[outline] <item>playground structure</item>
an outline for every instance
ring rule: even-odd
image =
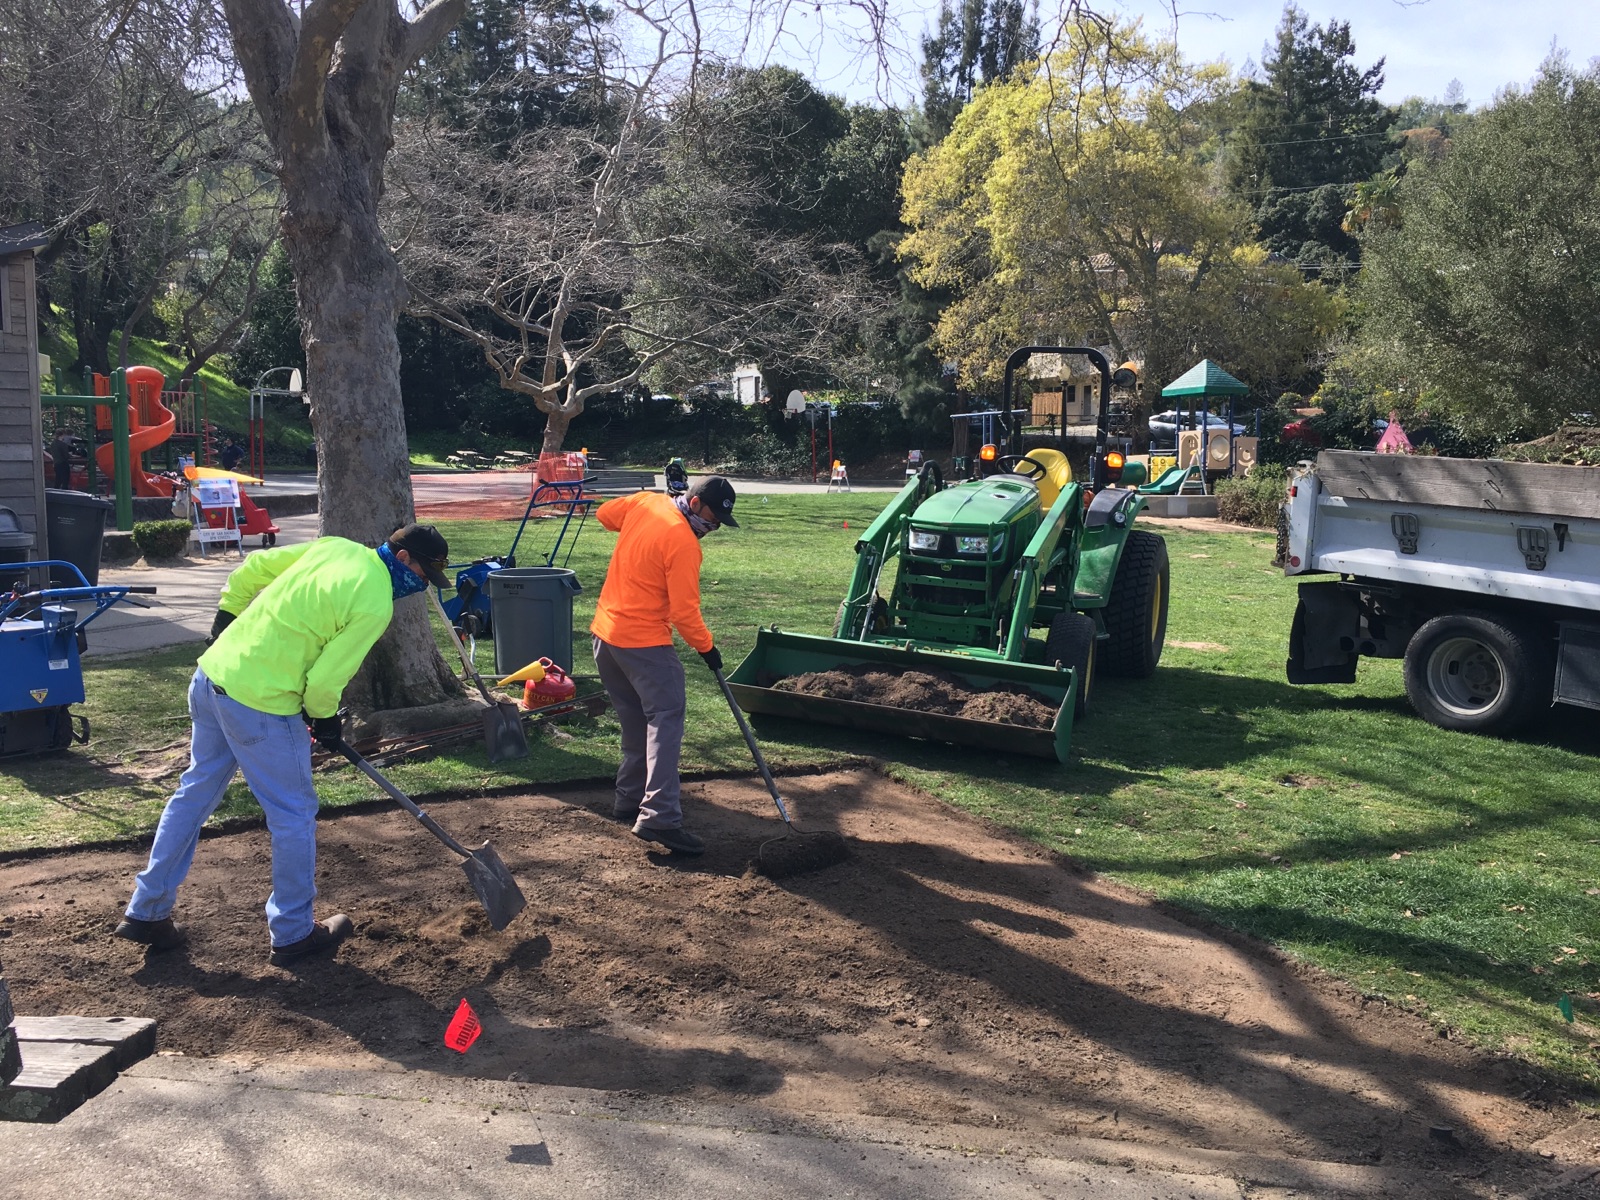
[[[177,466],[173,452],[192,442],[194,463],[209,465],[214,455],[216,430],[207,419],[207,401],[203,385],[191,391],[164,391],[165,378],[158,368],[135,366],[105,374],[92,373],[87,376],[87,390],[79,395],[67,392],[64,372],[55,371],[55,393],[40,396],[42,410],[54,414],[54,424],[46,429],[47,437],[72,428],[74,410],[81,410],[82,434],[87,450],[81,466],[74,462],[69,476],[74,489],[96,494],[107,490],[114,500],[117,529],[130,530],[133,522],[132,497],[173,497],[183,485],[179,478],[146,470],[145,456],[165,446],[168,471]]]

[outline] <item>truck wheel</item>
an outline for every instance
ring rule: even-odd
[[[1154,673],[1164,648],[1170,586],[1170,567],[1164,538],[1137,529],[1128,533],[1103,618],[1109,638],[1101,656],[1101,668],[1111,675],[1145,679]]]
[[[1504,734],[1515,730],[1552,705],[1554,662],[1548,642],[1524,626],[1493,615],[1467,612],[1438,616],[1421,625],[1408,644],[1404,659],[1404,678],[1408,698],[1419,715],[1436,726],[1461,731]]]
[[[1046,661],[1050,664],[1059,664],[1073,669],[1077,680],[1077,689],[1074,707],[1074,717],[1080,719],[1086,715],[1091,701],[1098,657],[1097,630],[1093,619],[1079,612],[1062,612],[1052,619],[1046,639]]]

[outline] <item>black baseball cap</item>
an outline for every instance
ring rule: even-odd
[[[724,477],[714,475],[701,478],[692,485],[688,492],[691,498],[698,497],[715,515],[720,524],[738,528],[738,523],[731,514],[736,497],[732,484]]]
[[[396,530],[386,541],[394,551],[406,550],[413,561],[421,567],[429,582],[438,588],[448,588],[452,586],[443,569],[448,563],[448,543],[434,526],[413,523]]]

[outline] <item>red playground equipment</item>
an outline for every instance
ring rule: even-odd
[[[156,367],[136,366],[126,369],[125,376],[128,397],[129,445],[133,491],[134,496],[171,497],[177,486],[173,479],[145,472],[142,467],[142,454],[163,444],[171,437],[176,424],[176,415],[162,401],[163,374]],[[95,450],[97,464],[104,477],[111,478],[114,470],[114,445],[109,441]],[[96,429],[109,431],[112,427],[110,410],[102,407],[96,409]],[[111,396],[110,378],[96,374],[93,381],[96,395]]]

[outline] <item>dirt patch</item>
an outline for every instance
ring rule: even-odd
[[[320,827],[320,912],[348,911],[360,930],[335,958],[285,972],[265,964],[269,845],[264,831],[204,840],[176,914],[192,931],[188,950],[151,956],[108,935],[143,853],[89,852],[0,865],[0,958],[19,1009],[30,1014],[140,1015],[158,1019],[162,1050],[193,1055],[406,1067],[463,1076],[756,1103],[791,1112],[861,1113],[1004,1128],[1017,1136],[1073,1133],[1161,1145],[1191,1145],[1348,1162],[1438,1168],[1439,1189],[1411,1195],[1481,1195],[1525,1170],[1550,1170],[1532,1143],[1557,1137],[1562,1165],[1597,1153],[1599,1127],[1552,1100],[1526,1068],[1470,1053],[1411,1016],[1184,924],[1136,893],[1074,873],[1064,861],[865,771],[783,780],[799,825],[843,832],[855,853],[848,863],[774,884],[749,870],[758,844],[776,831],[769,798],[749,779],[688,786],[688,823],[710,842],[706,857],[684,865],[655,854],[609,818],[610,789],[433,803],[431,813],[465,841],[490,837],[524,886],[530,908],[503,933],[490,931],[454,859],[398,810],[339,816]],[[443,1027],[463,995],[483,1016],[484,1036],[464,1057],[442,1046]]]
[[[1001,685],[992,689],[974,690],[949,673],[938,671],[887,672],[867,666],[847,666],[827,671],[807,673],[778,679],[771,685],[773,689],[820,697],[877,704],[891,707],[1049,730],[1054,724],[1056,709],[1036,693],[1016,685]]]

